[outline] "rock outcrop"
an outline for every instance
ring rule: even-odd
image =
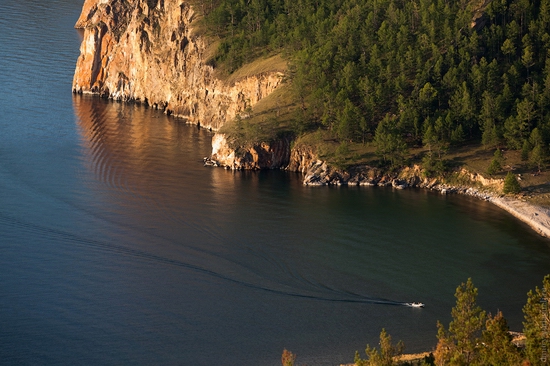
[[[288,166],[290,153],[290,140],[283,138],[270,143],[265,142],[254,145],[248,148],[241,147],[237,150],[230,147],[225,135],[218,133],[213,136],[212,143],[212,155],[207,161],[208,165],[222,166],[234,170],[249,170],[272,169],[279,169]]]
[[[218,129],[226,122],[271,93],[281,84],[282,74],[278,72],[265,73],[246,77],[228,84],[215,77],[213,68],[207,64],[208,40],[193,32],[193,22],[198,16],[188,2],[180,0],[86,0],[76,26],[84,30],[80,56],[78,60],[73,81],[73,92],[78,93],[91,93],[122,101],[138,101],[163,110],[167,113],[186,118],[191,123],[195,123],[207,128]]]
[[[234,170],[259,169],[282,169],[302,173],[304,177],[303,184],[311,186],[344,185],[389,186],[398,189],[413,187],[437,190],[443,194],[460,193],[475,196],[482,199],[488,199],[494,195],[486,192],[501,192],[503,187],[503,179],[490,179],[464,169],[457,170],[445,178],[426,177],[423,169],[418,165],[403,168],[397,172],[389,173],[368,165],[353,166],[346,170],[336,168],[317,156],[313,147],[296,143],[291,149],[291,141],[283,139],[270,143],[260,143],[248,148],[241,147],[236,149],[232,148],[228,142],[225,135],[217,133],[213,138],[213,150],[212,155],[207,161],[207,165],[220,166]]]

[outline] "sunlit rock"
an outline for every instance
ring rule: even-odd
[[[232,119],[274,91],[281,83],[282,73],[274,72],[244,77],[228,84],[215,77],[213,67],[207,64],[208,42],[206,38],[196,34],[193,29],[193,22],[198,16],[188,2],[177,0],[172,1],[156,0],[86,0],[75,27],[83,29],[83,39],[73,81],[73,92],[78,93],[89,93],[123,101],[138,101],[163,110],[167,113],[186,118],[191,123],[195,123],[207,128],[218,129],[227,121]]]

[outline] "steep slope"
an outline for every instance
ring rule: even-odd
[[[181,0],[172,1],[156,0],[86,0],[76,26],[84,30],[83,40],[73,82],[73,92],[96,94],[117,100],[143,102],[207,128],[219,129],[223,124],[271,93],[280,85],[282,77],[281,72],[265,72],[258,75],[247,76],[227,84],[215,77],[213,68],[206,64],[207,40],[193,32],[193,23],[197,15],[189,3]]]

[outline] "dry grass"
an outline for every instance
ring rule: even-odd
[[[297,106],[294,100],[292,91],[289,84],[284,84],[267,97],[259,101],[253,108],[251,116],[249,118],[252,123],[261,123],[272,118],[276,120],[280,128],[285,129],[290,129],[291,125],[295,118],[295,113]]]
[[[254,61],[243,66],[239,69],[229,75],[216,75],[230,85],[233,84],[237,81],[251,76],[265,73],[278,72],[285,73],[288,68],[288,62],[279,54],[268,57],[259,58]]]
[[[334,138],[330,131],[320,129],[314,132],[301,136],[296,143],[315,147],[317,155],[331,165],[344,169],[354,165],[375,165],[377,162],[377,157],[375,153],[375,148],[372,143],[365,143],[341,142]]]
[[[244,115],[232,121],[226,123],[219,132],[227,134],[234,147],[241,146],[245,146],[264,141],[269,141],[283,135],[292,133],[292,130],[296,107],[293,97],[292,91],[288,84],[284,84],[267,97],[259,101],[252,109],[249,115]]]
[[[550,171],[543,169],[540,173],[527,162],[521,160],[521,151],[507,150],[502,150],[504,159],[503,170],[499,173],[494,175],[493,178],[497,178],[504,179],[508,171],[511,171],[519,176],[521,185],[523,189],[522,196],[530,203],[546,207],[550,207]],[[487,150],[480,146],[467,146],[455,150],[449,153],[449,157],[455,162],[470,171],[478,173],[484,176],[488,177],[487,170],[493,158],[494,150]]]
[[[219,39],[209,38],[208,41],[208,46],[207,46],[203,56],[205,60],[209,60],[214,58],[216,54],[218,48],[221,42]]]

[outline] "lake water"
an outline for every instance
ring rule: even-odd
[[[479,303],[488,311],[503,310],[513,329],[520,330],[526,294],[550,271],[550,241],[539,238],[523,224],[488,203],[461,196],[443,196],[425,191],[357,187],[321,188],[303,187],[299,175],[278,172],[233,172],[202,166],[202,158],[210,153],[211,134],[149,109],[71,95],[71,82],[81,38],[73,27],[82,6],[82,0],[2,0],[0,7],[0,237],[0,358],[2,364],[113,365],[131,364],[196,365],[279,365],[284,347],[297,354],[297,364],[332,365],[353,361],[355,350],[363,351],[367,343],[375,346],[382,326],[396,339],[404,340],[408,352],[428,350],[436,344],[436,320],[448,323],[456,287],[470,276],[480,291]],[[413,309],[400,305],[406,301],[425,301],[425,309]]]

